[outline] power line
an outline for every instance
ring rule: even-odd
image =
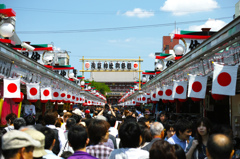
[[[171,26],[175,25],[175,22],[171,23],[167,23],[157,24],[148,25],[132,26],[124,27],[106,28],[88,29],[70,30],[66,30],[42,31],[17,31],[18,34],[53,34],[70,33],[80,33],[93,32],[97,32],[114,31],[126,30],[133,29],[149,28],[158,27]],[[181,22],[177,22],[177,25],[188,24],[193,23],[204,22],[208,20],[209,19],[202,19],[204,20],[187,21]],[[225,17],[215,18],[215,20],[219,20],[232,18],[232,16],[230,17]]]

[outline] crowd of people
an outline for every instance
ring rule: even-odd
[[[200,117],[194,120],[183,116],[178,116],[161,111],[156,118],[149,116],[149,113],[145,113],[141,111],[127,107],[112,108],[111,105],[106,104],[104,107],[97,106],[87,107],[76,107],[71,112],[65,111],[59,113],[56,111],[48,111],[42,116],[35,117],[31,115],[17,118],[15,114],[11,113],[6,116],[6,120],[8,124],[1,132],[1,158],[10,159],[42,159],[93,159],[97,158],[102,159],[188,159],[225,159],[238,158],[237,144],[233,137],[233,133],[230,126],[218,125],[212,126],[211,122],[205,117]]]

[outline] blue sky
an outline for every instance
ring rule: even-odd
[[[78,61],[83,56],[86,58],[109,58],[113,59],[118,58],[135,59],[141,57],[144,61],[142,64],[142,70],[154,70],[154,59],[152,55],[156,52],[162,52],[162,37],[168,35],[175,30],[175,25],[172,25],[176,22],[177,30],[190,30],[194,31],[198,30],[202,27],[211,27],[213,32],[220,29],[225,25],[231,21],[235,11],[235,4],[239,1],[235,0],[148,0],[150,1],[142,0],[91,0],[87,1],[79,0],[71,0],[67,1],[57,0],[43,0],[39,1],[31,0],[1,0],[1,3],[5,4],[7,8],[13,8],[16,13],[16,31],[19,37],[23,41],[29,41],[33,44],[51,44],[53,41],[55,48],[70,51],[70,64],[80,71],[83,65]],[[28,34],[28,31],[50,31],[50,33],[38,34]],[[111,31],[101,30],[104,28],[115,28]],[[64,32],[67,30],[76,30],[76,32],[70,33]],[[155,25],[157,24],[164,24],[157,26],[151,27],[148,25]],[[129,27],[128,29],[118,30],[122,27]],[[53,31],[59,31],[62,33],[53,33]],[[85,73],[87,79],[90,75]],[[142,26],[137,28],[133,26]],[[91,29],[99,29],[94,31]],[[215,18],[221,18],[218,20]]]

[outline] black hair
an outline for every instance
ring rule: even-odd
[[[115,117],[112,115],[107,115],[106,118],[107,116],[107,120],[112,128],[113,126],[114,128],[116,121],[116,117]]]
[[[64,151],[61,155],[62,158],[66,159],[70,157],[70,155],[71,157],[73,153],[70,151]]]
[[[35,117],[33,115],[29,115],[25,117],[24,118],[26,122],[26,125],[35,125]]]
[[[124,122],[137,122],[136,118],[135,118],[131,116],[127,116],[124,120]]]
[[[46,127],[42,127],[38,130],[41,132],[45,135],[45,144],[44,149],[48,149],[49,150],[52,145],[53,142],[55,138],[55,134],[53,130],[50,128]]]
[[[73,118],[68,118],[66,122],[66,129],[68,130],[73,126],[76,124],[76,120]]]
[[[190,129],[191,131],[192,127],[192,123],[188,120],[184,119],[179,119],[181,120],[178,120],[175,126],[176,131],[176,135],[179,136],[179,131],[183,133],[185,130]]]
[[[16,148],[18,149],[14,149],[2,150],[2,153],[5,159],[6,158],[7,159],[7,158],[11,158],[15,157],[15,155],[22,149],[20,148]],[[29,147],[25,147],[26,152],[29,152],[34,150],[34,147],[32,146],[27,146]]]
[[[119,132],[119,136],[121,140],[121,144],[123,148],[135,148],[139,147],[140,142],[140,138],[141,132],[139,125],[135,122],[124,122],[120,127]]]
[[[46,125],[55,125],[55,124],[57,117],[56,113],[52,112],[47,112],[49,113],[46,113],[44,117],[44,121]]]
[[[86,147],[86,142],[88,138],[88,134],[86,128],[82,127],[84,126],[79,125],[75,125],[69,129],[68,134],[68,140],[72,147],[74,151],[79,150],[77,149],[81,149],[85,147]]]
[[[26,126],[26,120],[25,122],[24,118],[20,117],[21,118],[16,118],[13,123],[14,125],[14,129],[19,130],[22,126]]]
[[[13,122],[17,117],[17,115],[13,113],[11,113],[7,115],[5,119],[6,119],[7,123],[9,120],[10,119],[11,120],[10,125],[14,123]]]
[[[186,159],[186,155],[183,149],[180,145],[176,144],[174,144],[175,152],[176,157],[177,155],[177,159]]]
[[[73,113],[71,117],[72,119],[73,117],[76,121],[76,123],[79,123],[82,118],[81,116],[74,113]]]
[[[207,148],[208,152],[212,159],[225,159],[230,158],[230,155],[233,149],[233,144],[232,139],[228,136],[224,134],[214,134],[210,136],[207,143]],[[218,140],[220,139],[221,141]]]

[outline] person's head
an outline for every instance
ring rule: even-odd
[[[182,140],[188,140],[192,133],[192,124],[189,120],[183,119],[179,119],[176,124],[175,127],[176,131],[176,135]]]
[[[44,149],[52,150],[53,147],[55,143],[55,135],[54,131],[50,128],[46,127],[41,127],[39,131],[43,133],[45,137],[45,144]]]
[[[186,159],[186,155],[183,149],[180,145],[176,144],[174,144],[175,154],[177,157],[177,159]]]
[[[162,124],[163,123],[166,121],[167,117],[166,118],[166,113],[167,112],[163,111],[159,114],[159,120]]]
[[[64,124],[67,120],[67,119],[71,117],[72,115],[73,114],[69,112],[65,112],[67,113],[64,113],[63,118]]]
[[[10,125],[12,125],[14,120],[17,118],[17,115],[13,113],[11,113],[7,115],[5,119],[6,119],[7,123]]]
[[[57,118],[57,114],[53,112],[50,112],[46,113],[44,117],[44,121],[46,125],[55,125],[56,120]]]
[[[112,115],[107,115],[107,120],[112,128],[113,126],[114,128],[116,121],[116,117],[115,117]]]
[[[205,136],[209,135],[212,128],[210,121],[207,119],[209,118],[203,117],[199,119],[198,120],[196,123],[196,128],[197,126],[196,131],[197,129],[196,134],[196,136],[199,144],[200,143],[201,145],[202,141],[202,137]]]
[[[45,150],[44,151],[45,142],[45,138],[44,134],[39,131],[32,128],[27,128],[20,130],[23,131],[29,135],[35,140],[39,141],[41,145],[40,147],[34,147],[33,153],[33,157],[35,158],[39,158],[47,154]]]
[[[26,125],[35,125],[35,117],[33,115],[29,115],[25,117],[24,118],[26,122]]]
[[[40,142],[35,140],[29,135],[24,132],[17,130],[12,130],[3,135],[2,140],[2,152],[5,159],[16,158],[23,158],[32,159],[33,157],[33,151],[34,147],[39,147],[41,146]]]
[[[68,139],[69,143],[72,147],[74,151],[75,151],[85,148],[88,143],[89,143],[88,134],[86,128],[83,127],[79,125],[75,125],[71,127],[68,132]]]
[[[210,136],[207,143],[207,157],[210,159],[231,159],[234,152],[233,148],[233,144],[231,138],[226,135],[222,134],[214,134]]]
[[[150,126],[151,135],[154,137],[161,137],[162,132],[164,129],[163,125],[161,124],[163,123],[158,122],[154,122],[154,123],[150,125]]]
[[[109,134],[108,130],[110,127],[109,123],[106,121],[104,120],[92,119],[88,127],[88,132],[90,140],[90,144],[95,145],[101,142],[106,142],[108,140]]]
[[[147,142],[151,142],[152,138],[152,136],[149,128],[146,128],[142,126],[141,127],[139,123],[139,125],[141,130],[141,134],[142,138],[141,146],[142,146]]]
[[[152,145],[151,149],[149,151],[149,159],[155,159],[160,157],[162,159],[177,159],[173,145],[172,145],[168,142],[164,140],[159,140],[155,141]]]
[[[68,157],[72,156],[73,153],[70,151],[64,151],[61,155],[62,158],[65,159],[70,158]]]
[[[150,127],[150,123],[148,119],[144,117],[142,117],[138,119],[138,122],[144,122],[149,129]]]
[[[141,131],[139,125],[135,122],[124,122],[120,127],[119,132],[119,136],[121,140],[122,147],[125,148],[135,148],[139,147],[139,146],[141,143]]]
[[[73,126],[76,124],[76,120],[73,118],[68,118],[66,122],[66,129],[68,130]]]
[[[56,127],[60,128],[62,123],[62,118],[57,118],[55,124]]]
[[[19,130],[21,127],[26,126],[26,120],[25,122],[24,118],[20,117],[18,118],[16,118],[13,123],[14,125],[14,129]]]
[[[170,121],[166,123],[164,129],[165,127],[166,137],[168,138],[172,137],[176,132],[175,130],[174,123]]]

